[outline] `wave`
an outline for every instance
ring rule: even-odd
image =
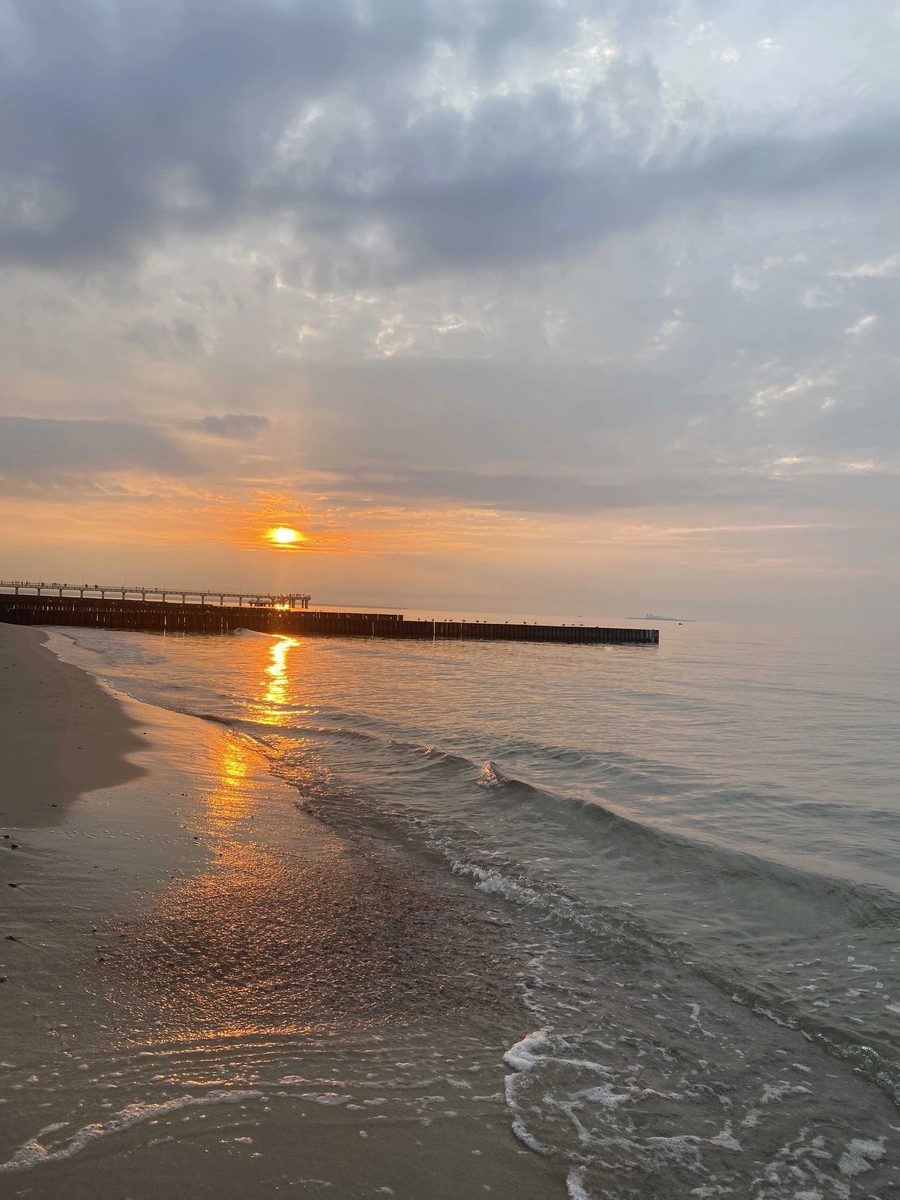
[[[59,1122],[47,1126],[17,1149],[12,1158],[0,1164],[0,1173],[20,1172],[50,1163],[69,1159],[93,1142],[124,1131],[137,1124],[152,1120],[189,1107],[265,1099],[264,1093],[257,1090],[213,1090],[201,1095],[188,1095],[156,1103],[133,1103],[107,1120],[83,1126],[58,1144],[50,1137],[69,1127],[67,1122]]]
[[[500,769],[496,764],[491,761],[487,761],[483,765],[479,773],[477,781],[478,785],[485,788],[495,788],[510,784],[512,782]]]
[[[682,881],[688,875],[693,882],[723,880],[776,882],[796,896],[812,895],[853,915],[854,925],[886,927],[900,923],[900,897],[884,888],[852,882],[834,875],[812,872],[638,821],[594,799],[586,799],[546,788],[505,771],[492,759],[478,762],[461,753],[348,726],[310,723],[278,728],[244,720],[228,720],[204,714],[205,718],[233,725],[271,750],[273,738],[295,741],[316,737],[328,741],[358,743],[384,754],[400,753],[409,757],[407,769],[415,774],[423,769],[443,776],[442,783],[454,782],[462,790],[473,783],[481,793],[488,791],[509,802],[520,813],[530,808],[537,818],[565,817],[566,831],[587,838],[601,837],[605,861],[619,857],[633,863],[636,855],[660,882]],[[635,761],[618,753],[612,766],[623,771]],[[749,794],[737,789],[712,791],[716,797]],[[394,762],[391,779],[395,792],[402,779]],[[556,753],[585,756],[583,752],[554,748]],[[374,772],[380,764],[374,761],[364,764]],[[884,819],[900,820],[895,814],[883,813]]]
[[[888,972],[900,918],[900,897],[887,890],[788,866],[644,824],[600,804],[554,792],[504,771],[492,758],[479,762],[461,754],[356,729],[306,725],[298,729],[256,728],[274,772],[304,790],[304,806],[339,829],[345,821],[370,821],[399,841],[418,842],[479,891],[541,914],[630,958],[677,960],[753,1011],[799,1031],[836,1057],[843,1057],[894,1094],[900,1085],[892,1011],[870,1002],[860,1029],[854,1027],[859,1009],[839,997],[857,982],[857,964],[846,962],[845,944],[864,935],[870,941],[866,954]],[[295,778],[292,752],[307,755],[312,737],[320,754],[334,744],[337,755],[311,794],[308,774]],[[797,943],[804,945],[804,962],[793,961]],[[829,979],[809,985],[827,969]]]

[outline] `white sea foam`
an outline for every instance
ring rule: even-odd
[[[838,1163],[839,1169],[845,1176],[854,1177],[872,1169],[873,1163],[880,1161],[884,1154],[885,1138],[876,1140],[854,1139],[849,1142]]]
[[[507,783],[508,779],[496,764],[491,761],[486,761],[482,767],[477,780],[478,785],[485,788],[494,788],[499,787]]]
[[[518,1072],[530,1069],[540,1061],[536,1051],[552,1049],[555,1045],[547,1027],[529,1034],[507,1050],[503,1056],[504,1061]]]
[[[591,1200],[590,1195],[584,1187],[584,1181],[585,1167],[578,1167],[570,1170],[567,1175],[566,1182],[567,1192],[570,1200]]]
[[[580,1093],[580,1097],[613,1111],[632,1098],[633,1092],[617,1093],[613,1091],[613,1085],[608,1083],[601,1086],[592,1088]]]
[[[483,868],[473,864],[450,859],[452,873],[476,879],[476,890],[489,894],[499,894],[514,902],[532,907],[545,907],[545,901],[538,892],[526,886],[517,883],[496,870]]]
[[[702,1139],[695,1135],[675,1135],[673,1136],[653,1136],[645,1138],[643,1143],[646,1147],[655,1151],[665,1161],[696,1164],[698,1159],[698,1147],[701,1143]]]
[[[723,1130],[717,1135],[710,1139],[710,1143],[725,1149],[733,1150],[738,1152],[742,1152],[742,1146],[735,1137],[732,1131],[731,1123],[727,1122]]]
[[[521,1142],[536,1152],[545,1155],[550,1154],[551,1150],[538,1141],[529,1131],[522,1116],[516,1093],[523,1078],[543,1060],[538,1051],[554,1048],[554,1043],[548,1028],[534,1031],[509,1048],[504,1055],[504,1061],[518,1073],[505,1076],[504,1085],[506,1102],[513,1116],[512,1131]]]
[[[793,1085],[786,1081],[780,1081],[778,1085],[765,1084],[759,1103],[765,1105],[779,1102],[786,1096],[792,1094],[812,1094],[810,1089],[801,1085]]]
[[[215,1090],[196,1097],[189,1095],[158,1103],[135,1103],[126,1107],[108,1120],[84,1126],[75,1132],[64,1145],[55,1150],[49,1148],[40,1140],[66,1127],[68,1122],[55,1123],[40,1130],[37,1135],[24,1143],[6,1163],[0,1163],[0,1172],[14,1172],[28,1170],[43,1164],[69,1159],[95,1140],[121,1132],[139,1123],[193,1106],[206,1106],[222,1103],[236,1103],[247,1100],[264,1098],[264,1094],[258,1090],[235,1091]]]
[[[539,1142],[533,1136],[528,1130],[521,1118],[517,1117],[512,1121],[512,1130],[517,1139],[534,1151],[542,1155],[549,1155],[552,1151]]]

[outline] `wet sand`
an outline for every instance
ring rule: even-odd
[[[126,755],[143,744],[132,721],[115,699],[88,674],[60,660],[43,645],[47,635],[41,630],[0,623],[0,763],[4,764],[0,790],[0,823],[17,828],[46,826],[59,822],[65,811],[83,792],[124,782],[140,775],[142,769],[127,760]]]
[[[536,1200],[565,1194],[563,1165],[538,1157],[513,1137],[503,1094],[504,1049],[532,1027],[516,984],[524,952],[501,905],[476,899],[457,878],[439,876],[387,840],[331,830],[298,808],[298,792],[269,774],[266,761],[247,739],[212,723],[117,699],[77,668],[60,662],[42,644],[42,632],[0,626],[5,705],[14,718],[4,747],[14,760],[15,805],[8,803],[3,832],[18,829],[18,852],[0,855],[3,935],[0,970],[4,1036],[0,1045],[0,1197],[153,1200],[164,1191],[227,1198],[288,1190],[359,1198],[379,1193],[415,1200],[482,1196]]]
[[[223,846],[212,869],[173,888],[137,920],[98,930],[97,963],[104,986],[117,1003],[138,1018],[133,1032],[139,1037],[159,1026],[184,1038],[235,1033],[329,1029],[350,1023],[405,1025],[422,1020],[519,1018],[522,1011],[514,983],[518,966],[506,934],[458,888],[442,888],[421,870],[391,854],[351,845],[337,835],[315,832],[315,855],[284,852],[257,844]]]

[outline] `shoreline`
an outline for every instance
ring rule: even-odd
[[[145,746],[145,739],[135,732],[136,725],[116,698],[89,674],[61,660],[46,647],[47,631],[0,623],[0,760],[4,765],[4,777],[0,795],[0,823],[15,828],[35,828],[59,823],[76,800],[86,792],[128,782],[141,776],[145,769],[129,761],[126,755]]]
[[[341,834],[300,810],[297,790],[270,773],[266,759],[248,739],[220,725],[108,693],[77,666],[49,663],[40,631],[13,631],[28,636],[5,647],[26,690],[34,746],[41,736],[41,703],[48,705],[50,735],[63,740],[88,730],[100,765],[65,792],[70,802],[23,829],[18,851],[1,859],[6,900],[0,970],[5,1015],[0,1090],[4,1127],[0,1160],[0,1194],[92,1200],[122,1195],[149,1200],[165,1188],[228,1197],[278,1190],[286,1178],[348,1198],[383,1193],[446,1200],[491,1193],[502,1200],[536,1200],[565,1195],[563,1164],[540,1158],[514,1138],[503,1092],[504,1051],[534,1026],[518,995],[516,921],[498,917],[457,879],[435,876],[397,847],[359,833]],[[60,753],[51,771],[32,779],[32,798],[42,785],[59,798]],[[134,745],[143,752],[138,766],[123,758]],[[23,756],[17,773],[26,775],[35,759]]]
[[[109,693],[139,737],[139,775],[89,792],[55,824],[29,830],[16,854],[0,855],[0,871],[16,870],[0,954],[5,1018],[0,1093],[4,1123],[0,1194],[81,1200],[153,1200],[163,1189],[221,1198],[323,1188],[349,1200],[384,1192],[406,1200],[467,1200],[490,1191],[501,1200],[549,1200],[572,1196],[749,1194],[761,1171],[794,1192],[800,1179],[852,1200],[896,1185],[896,1110],[882,1093],[788,1025],[761,1018],[688,963],[673,959],[644,939],[554,916],[525,891],[507,893],[449,869],[440,849],[348,785],[349,751],[325,763],[308,734],[290,738],[279,723],[285,670],[276,648],[260,642],[249,672],[230,685],[273,720],[262,741],[224,722]],[[192,644],[172,642],[166,677],[181,684],[180,665]],[[62,636],[50,643],[70,663]],[[290,771],[275,750],[290,747]]]

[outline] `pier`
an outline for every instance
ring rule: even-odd
[[[243,607],[244,602],[253,607],[273,607],[281,609],[308,609],[311,598],[308,594],[281,594],[196,589],[133,587],[92,584],[77,584],[0,580],[0,594],[51,596],[56,595],[59,599],[77,594],[79,599],[112,597],[123,600],[140,598],[145,603],[148,596],[158,598],[163,602],[197,603],[206,604],[217,600],[220,607],[237,600],[237,607]]]
[[[271,604],[252,603],[248,606],[184,601],[180,603],[154,599],[131,599],[128,595],[112,598],[98,595],[68,596],[64,585],[52,585],[58,594],[0,594],[0,622],[23,625],[85,627],[181,634],[226,634],[242,628],[264,633],[298,636],[339,636],[424,640],[540,642],[544,643],[658,645],[659,629],[623,629],[567,625],[556,626],[521,623],[443,620],[406,620],[402,614],[352,613],[295,609],[274,601],[288,598],[271,597]]]

